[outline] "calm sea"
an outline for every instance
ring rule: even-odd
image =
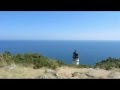
[[[79,54],[80,62],[81,64],[85,64],[94,65],[95,63],[107,58],[110,57],[120,58],[120,41],[70,41],[54,40],[50,40],[32,41],[27,40],[21,41],[23,40],[15,41],[7,41],[1,40],[0,43],[0,52],[9,51],[12,53],[39,53],[50,58],[52,58],[63,61],[64,62],[70,64],[72,63],[72,54],[74,50],[78,50],[77,51]]]

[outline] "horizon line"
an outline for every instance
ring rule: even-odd
[[[67,40],[62,39],[58,39],[59,42],[59,40],[66,41],[120,41],[120,40],[86,40],[88,39],[84,40],[74,40],[70,39],[72,40],[66,39]],[[24,41],[28,40],[35,41],[39,41],[40,39],[38,40],[39,39],[33,39],[35,40],[29,39],[9,39],[11,40],[5,39],[1,39],[2,41],[5,40],[9,41],[12,40],[26,40]],[[51,41],[56,39],[42,39],[40,40],[51,40]]]

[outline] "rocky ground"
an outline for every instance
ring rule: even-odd
[[[20,79],[120,79],[120,69],[105,70],[97,68],[96,69],[92,68],[80,68],[66,67],[62,67],[58,68],[55,70],[47,69],[49,68],[34,69],[31,67],[25,67],[13,65],[11,65],[9,66],[0,68],[0,78],[9,79],[7,78],[13,79],[17,79],[15,78]]]
[[[63,79],[119,79],[120,77],[120,70],[116,69],[112,70],[107,71],[109,70],[98,69],[88,68],[82,68],[80,69],[76,68],[62,67],[63,68],[59,68],[59,69],[55,71],[53,70],[49,70],[49,69],[42,74],[44,75],[40,75],[40,76],[36,78],[47,78],[50,79],[48,78]]]

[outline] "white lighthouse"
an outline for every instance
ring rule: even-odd
[[[74,53],[73,51],[73,64],[75,65],[79,65],[79,57],[77,51],[76,53],[76,49]]]

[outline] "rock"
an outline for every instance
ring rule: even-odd
[[[48,74],[53,74],[51,75],[56,76],[56,72],[53,70],[45,70],[45,73]]]
[[[45,70],[44,74],[37,77],[35,78],[38,79],[59,79],[60,78],[58,74],[59,73],[57,73],[53,70],[47,70],[49,69]]]
[[[6,67],[6,69],[11,69],[11,70],[16,68],[16,65],[14,64],[11,65]]]
[[[43,75],[36,77],[36,79],[46,79],[48,77],[46,75]]]
[[[55,71],[50,69],[51,70],[47,69],[49,70],[45,70],[45,73],[55,73]]]
[[[73,74],[72,72],[72,77],[74,77],[79,76],[79,72],[74,72]]]
[[[87,78],[96,78],[94,76],[89,74],[90,73],[87,73],[83,72],[85,73],[75,72],[73,74],[72,72],[72,77],[75,78],[80,78],[78,79]]]
[[[90,78],[96,78],[94,76],[89,74],[90,73],[85,73],[86,76]]]
[[[120,79],[120,73],[118,72],[113,72],[109,74],[108,77],[108,78],[113,79]]]

